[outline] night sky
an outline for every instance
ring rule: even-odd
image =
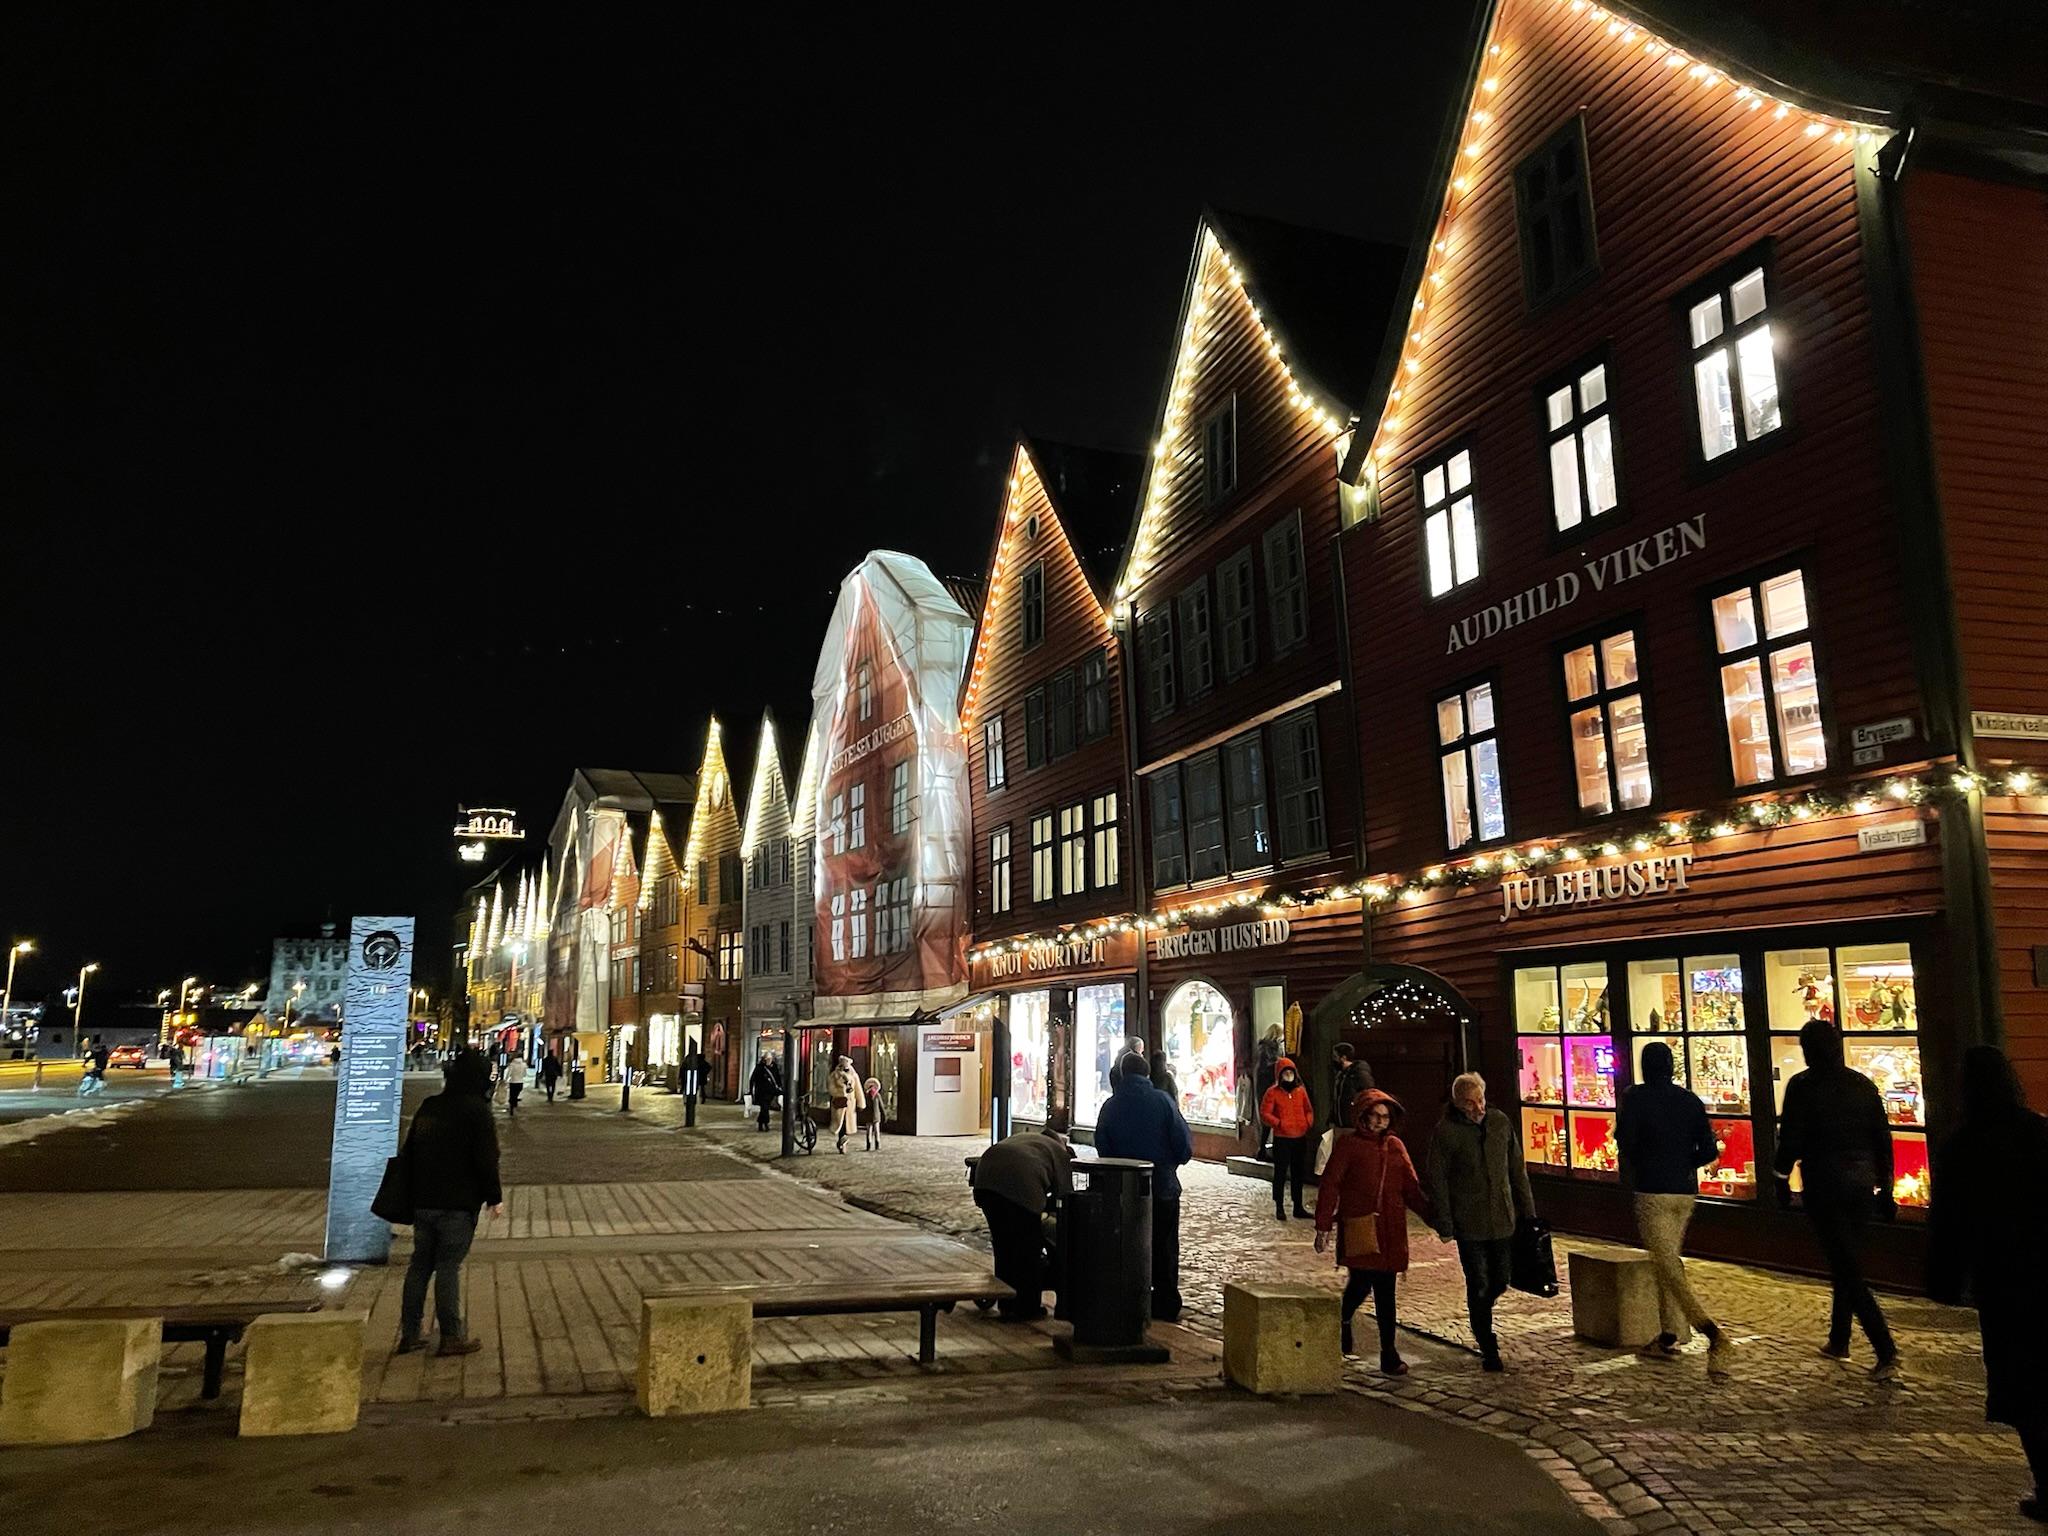
[[[818,644],[840,576],[871,546],[911,550],[944,574],[982,570],[1014,431],[1135,449],[1149,436],[1198,212],[1204,201],[1386,240],[1408,236],[1471,13],[1451,0],[1438,6],[1321,8],[1297,27],[1272,16],[1068,21],[1052,10],[946,14],[944,32],[868,10],[825,19],[753,7],[761,29],[683,9],[641,25],[615,7],[55,7],[9,20],[16,89],[3,382],[11,480],[0,723],[0,933],[39,939],[18,991],[56,993],[84,957],[103,962],[106,999],[198,975],[235,986],[265,974],[270,936],[361,910],[421,915],[423,980],[443,984],[449,912],[475,870],[452,857],[457,804],[511,804],[542,840],[575,765],[692,771],[709,711],[722,716],[743,786],[762,706],[774,706],[794,755]]]

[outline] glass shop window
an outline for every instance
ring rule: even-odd
[[[1235,1026],[1232,1006],[1220,991],[1205,982],[1189,981],[1174,989],[1162,1011],[1161,1048],[1178,1088],[1184,1118],[1196,1125],[1234,1127],[1237,1119]]]
[[[1721,1156],[1699,1172],[1701,1194],[1732,1199],[1756,1198],[1756,1164],[1749,1054],[1744,1013],[1744,973],[1740,955],[1708,955],[1633,960],[1628,966],[1629,1012],[1634,1081],[1642,1081],[1642,1052],[1654,1040],[1670,1046],[1674,1059],[1674,1081],[1691,1089],[1704,1103]]]
[[[1079,987],[1076,992],[1074,1036],[1080,1056],[1075,1065],[1073,1123],[1083,1126],[1095,1126],[1101,1107],[1110,1094],[1109,1073],[1124,1048],[1127,1035],[1125,985],[1120,982]]]
[[[1609,1015],[1609,968],[1603,961],[1518,969],[1512,974],[1518,1043],[1518,1083],[1525,1160],[1533,1163],[1612,1176],[1619,1165],[1614,1135],[1618,1091],[1615,1040]]]
[[[1050,992],[1042,990],[1012,994],[1009,1000],[1009,1045],[1011,1053],[1010,1111],[1014,1119],[1042,1122],[1047,1116]]]

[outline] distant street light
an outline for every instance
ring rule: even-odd
[[[33,950],[33,941],[22,940],[15,943],[8,952],[8,966],[4,994],[0,994],[0,1024],[4,1024],[11,1016],[11,996],[17,961],[20,956]]]
[[[195,976],[188,976],[181,981],[178,993],[177,1011],[172,1021],[167,1021],[164,1031],[164,1043],[168,1043],[175,1031],[177,1025],[182,1024],[187,998],[187,990],[196,984],[199,979]]]
[[[306,988],[306,982],[302,979],[294,984],[291,994],[286,999],[285,1010],[282,1027],[288,1030],[293,1005]]]
[[[77,1039],[79,1057],[84,1055],[83,1014],[83,1002],[87,976],[101,968],[98,963],[89,963],[82,966],[79,972],[77,984],[73,990],[74,1033]]]

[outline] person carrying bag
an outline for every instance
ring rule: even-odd
[[[1434,1211],[1403,1141],[1392,1131],[1404,1112],[1398,1100],[1380,1090],[1367,1090],[1356,1097],[1353,1112],[1356,1131],[1339,1138],[1317,1193],[1315,1248],[1326,1253],[1331,1230],[1337,1233],[1337,1264],[1349,1270],[1343,1301],[1342,1345],[1345,1355],[1354,1353],[1352,1318],[1368,1292],[1372,1293],[1379,1332],[1381,1369],[1389,1375],[1405,1375],[1409,1369],[1396,1349],[1396,1287],[1409,1262],[1406,1212],[1413,1210],[1426,1221],[1434,1221]]]

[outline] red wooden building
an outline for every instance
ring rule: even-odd
[[[2044,937],[2042,806],[2013,767],[2048,726],[2048,660],[2035,634],[2048,575],[2039,478],[2014,475],[2043,418],[2000,400],[2044,391],[2042,162],[2024,134],[1944,122],[1898,86],[1802,94],[1782,57],[1738,56],[1633,8],[1501,0],[1483,16],[1431,207],[1345,464],[1348,525],[1337,541],[1350,619],[1373,962],[1415,968],[1414,989],[1336,1022],[1362,1037],[1433,1008],[1519,1123],[1542,1203],[1560,1223],[1626,1230],[1612,1136],[1615,1105],[1649,1039],[1667,1040],[1710,1112],[1723,1155],[1702,1174],[1701,1246],[1780,1260],[1801,1255],[1806,1228],[1768,1200],[1775,1114],[1807,1018],[1835,1017],[1895,1123],[1896,1195],[1910,1217],[1928,1201],[1928,1136],[1942,1131],[1960,1048],[2004,1034],[2041,1089],[2048,1022],[2031,959]],[[1896,1273],[1911,1264],[1912,1222],[1890,1256]],[[2014,734],[1987,737],[1988,709]]]

